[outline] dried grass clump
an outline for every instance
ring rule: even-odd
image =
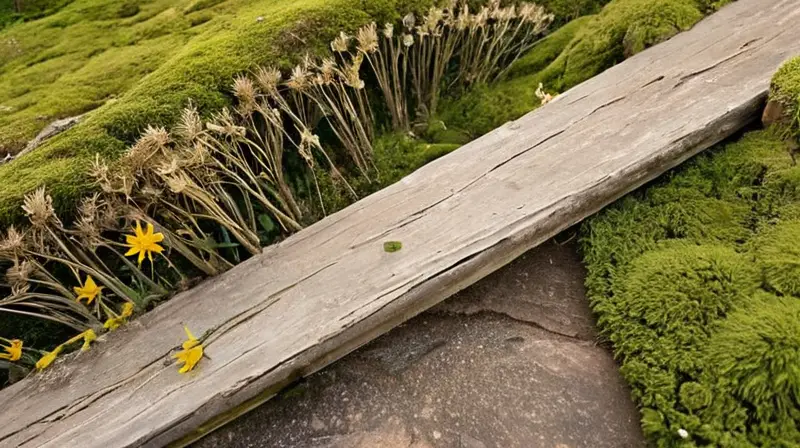
[[[499,0],[495,0],[473,14],[466,3],[459,6],[455,1],[445,8],[433,7],[419,20],[412,14],[405,15],[399,28],[389,22],[380,29],[373,23],[359,29],[352,45],[350,36],[342,34],[331,43],[331,49],[343,58],[345,54],[352,60],[366,58],[375,75],[390,115],[393,130],[410,130],[410,112],[412,102],[416,122],[425,122],[436,113],[438,103],[443,91],[496,81],[502,77],[513,63],[540,39],[554,18],[552,14],[547,14],[543,7],[530,3],[502,7]]]

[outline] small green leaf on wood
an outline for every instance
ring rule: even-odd
[[[383,247],[385,252],[390,253],[399,252],[402,248],[402,243],[398,241],[386,241],[388,242],[384,242]]]

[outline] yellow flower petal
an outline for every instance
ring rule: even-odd
[[[200,344],[199,343],[199,342],[195,336],[194,336],[186,325],[184,325],[184,329],[187,336],[187,341],[183,342],[182,346],[184,350],[188,350]]]
[[[87,278],[83,285],[79,287],[73,287],[74,292],[78,295],[76,300],[79,302],[83,299],[87,299],[87,305],[90,305],[101,292],[104,287],[97,285],[91,276],[87,276]]]
[[[153,253],[160,254],[164,251],[163,247],[157,244],[165,239],[163,233],[155,233],[153,223],[146,223],[146,231],[142,231],[141,223],[137,220],[136,225],[133,229],[134,235],[126,235],[126,246],[130,247],[125,255],[128,256],[138,255],[138,262],[140,266],[146,257],[153,263]]]
[[[10,346],[6,346],[0,345],[7,353],[0,354],[0,359],[5,359],[11,361],[16,361],[20,359],[22,354],[23,341],[16,339],[10,341]]]
[[[84,342],[81,349],[83,351],[87,351],[90,349],[91,343],[97,339],[97,335],[96,334],[91,328],[83,333],[83,336]]]
[[[123,304],[121,316],[125,318],[130,317],[133,313],[134,309],[134,305],[129,302],[125,302],[127,303]]]
[[[113,331],[117,329],[123,322],[124,321],[120,318],[110,318],[106,320],[104,324],[104,328],[110,330],[108,331]]]
[[[178,364],[184,364],[179,370],[179,373],[186,373],[192,370],[198,362],[202,359],[203,353],[203,349],[202,345],[197,345],[197,346],[177,352],[173,357],[178,360]]]
[[[37,362],[35,366],[40,371],[48,367],[52,363],[63,348],[63,346],[59,346],[52,351],[41,357]]]

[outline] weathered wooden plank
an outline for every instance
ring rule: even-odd
[[[732,134],[758,115],[771,75],[786,58],[800,52],[800,9],[796,0],[739,0],[689,31],[632,58],[560,96],[556,101],[503,127],[416,172],[397,183],[312,226],[223,275],[182,294],[102,341],[96,349],[0,392],[0,446],[99,447],[158,446],[179,440],[185,441],[267,398],[289,381],[311,373],[509,262],[515,257],[702,150]],[[180,375],[163,361],[182,338],[182,321],[198,333],[213,329],[205,348],[208,355],[190,375]],[[404,242],[401,252],[384,253],[382,243],[388,239]]]

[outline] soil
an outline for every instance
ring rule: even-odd
[[[585,272],[574,242],[561,245],[552,241],[533,250],[492,275],[287,390],[250,413],[211,434],[193,446],[200,448],[223,447],[343,447],[475,448],[504,447],[593,448],[646,447],[639,425],[639,415],[608,348],[598,342],[583,285]]]

